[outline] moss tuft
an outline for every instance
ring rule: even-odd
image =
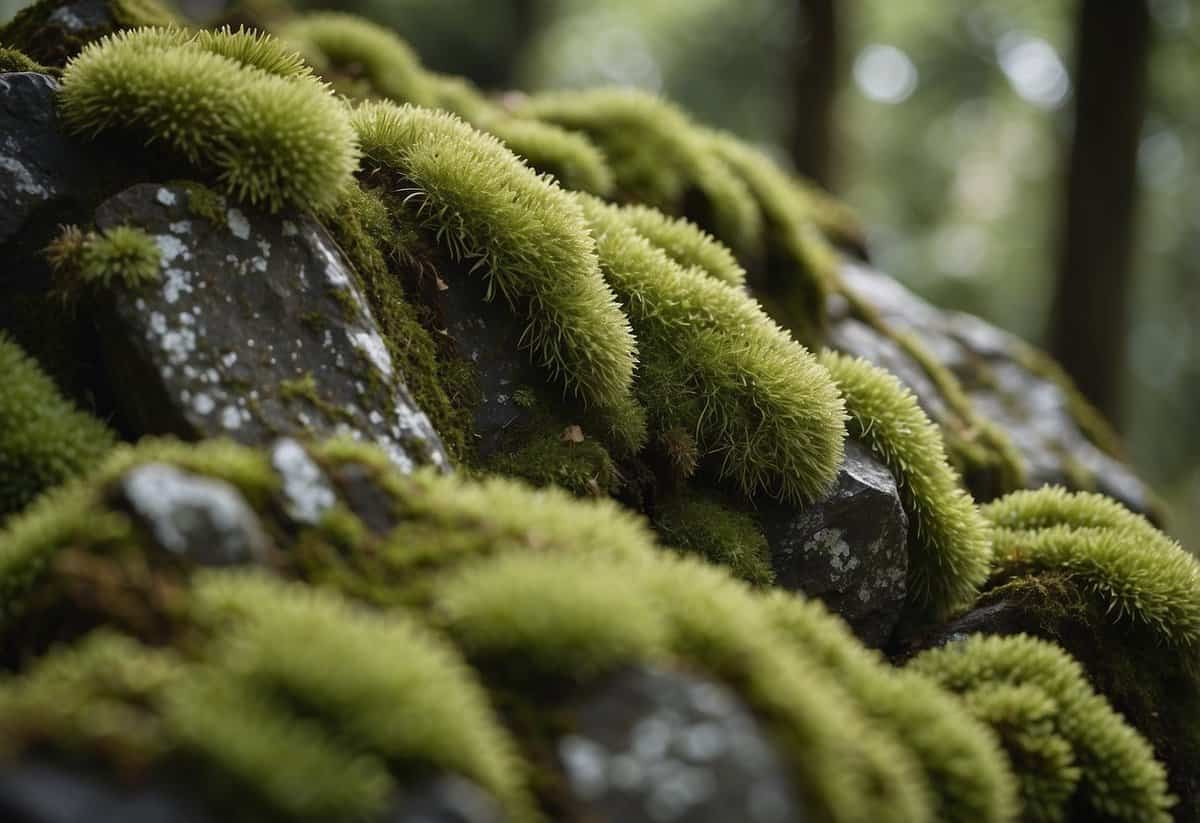
[[[0,73],[19,72],[56,73],[53,69],[43,66],[17,49],[0,47]]]
[[[716,279],[736,287],[744,286],[746,274],[731,251],[698,226],[686,220],[669,217],[656,209],[638,205],[629,205],[620,208],[622,217],[627,224],[652,243],[662,249],[683,268],[695,267]]]
[[[225,192],[236,199],[276,210],[286,205],[322,211],[332,208],[350,183],[359,153],[344,108],[328,90],[309,76],[269,74],[258,63],[276,66],[287,58],[279,47],[245,33],[213,32],[200,36],[178,29],[147,28],[114,34],[86,47],[63,71],[60,108],[69,127],[86,135],[116,129],[138,133],[149,142],[158,142],[201,171],[213,174]]]
[[[970,605],[988,574],[990,563],[988,526],[947,462],[939,432],[921,410],[911,392],[892,375],[868,362],[827,351],[820,358],[842,392],[850,418],[850,434],[864,442],[894,472],[910,522],[908,595],[911,606],[932,616],[943,616]]]
[[[717,565],[723,566],[734,576],[756,585],[769,585],[774,578],[767,541],[751,515],[729,508],[713,498],[691,493],[656,506],[653,522],[665,543],[696,554]]]
[[[82,233],[76,226],[64,227],[45,252],[55,271],[59,290],[69,297],[77,295],[80,289],[88,287],[111,288],[118,282],[124,288],[133,290],[157,281],[160,276],[161,251],[153,237],[139,227],[117,226],[102,231]]]
[[[573,426],[564,431],[561,427],[536,433],[514,451],[508,452],[503,451],[489,458],[485,467],[490,471],[525,480],[537,486],[555,485],[582,497],[611,495],[620,488],[620,474],[608,451],[597,440],[588,437],[579,426]]]
[[[4,387],[0,394],[0,522],[7,516],[22,509],[41,493],[91,469],[114,445],[115,437],[100,420],[78,410],[62,397],[55,385],[17,345],[0,334],[0,383]]]

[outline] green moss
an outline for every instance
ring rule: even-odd
[[[535,169],[552,175],[566,188],[601,195],[611,194],[615,185],[613,174],[602,152],[586,137],[551,124],[509,117],[498,112],[489,117],[481,117],[474,125],[496,136],[515,154],[521,157]]]
[[[1152,632],[1162,643],[1194,650],[1200,641],[1200,561],[1140,516],[1126,510],[1117,502],[1097,494],[1046,487],[1040,490],[1016,492],[983,507],[983,513],[997,526],[993,541],[997,581],[1024,574],[1058,573],[1070,575],[1080,589],[1088,593],[1111,621],[1129,619]]]
[[[1033,756],[1013,762],[1014,768],[1049,768],[1047,772],[1022,782],[1022,788],[1049,790],[1047,794],[1026,798],[1024,812],[1028,819],[1054,821],[1082,815],[1084,819],[1132,821],[1170,821],[1172,800],[1167,791],[1165,773],[1147,742],[1123,721],[1091,687],[1080,665],[1057,646],[1026,636],[991,637],[978,635],[918,655],[907,666],[932,678],[946,688],[967,696],[966,706],[979,712],[980,719],[998,721],[997,729],[1010,739],[1009,750]],[[1070,746],[1080,779],[1069,804],[1056,804],[1066,790],[1072,773],[1064,770],[1062,755],[1037,749],[1039,741],[1024,738],[1038,730],[1034,722],[1051,721],[1055,734]],[[1036,691],[996,693],[995,686],[1035,687]],[[1052,713],[1047,717],[1045,700],[1053,701]]]
[[[587,436],[580,426],[565,427],[560,426],[539,432],[522,439],[521,445],[512,451],[502,450],[487,460],[485,466],[488,470],[525,480],[537,486],[556,485],[581,497],[610,495],[620,487],[620,476],[616,466],[608,452],[600,442]]]
[[[635,345],[628,325],[599,270],[594,248],[578,206],[554,184],[537,176],[493,138],[476,131],[451,115],[380,103],[361,106],[352,116],[369,166],[392,173],[409,217],[420,221],[446,252],[485,276],[489,293],[501,295],[526,321],[525,342],[537,363],[554,375],[569,392],[603,408],[629,405]]]
[[[76,297],[82,289],[89,287],[108,289],[119,283],[123,288],[132,290],[158,281],[161,253],[155,239],[139,227],[117,226],[99,232],[91,231],[84,233],[74,226],[65,227],[45,251],[55,271],[59,290],[69,297]]]
[[[621,206],[621,214],[626,223],[652,243],[662,249],[677,263],[684,268],[695,267],[716,279],[736,287],[744,285],[746,275],[731,251],[702,229],[689,221],[669,217],[655,209],[638,205]]]
[[[829,370],[842,393],[850,419],[850,433],[870,447],[895,475],[910,522],[908,597],[912,609],[941,617],[970,605],[989,572],[990,558],[987,524],[947,462],[940,435],[918,405],[912,393],[891,374],[867,362],[826,351],[819,360]]]
[[[115,436],[99,420],[77,409],[62,396],[55,385],[17,345],[0,334],[0,382],[4,387],[0,394],[0,523],[6,516],[22,509],[41,493],[91,469],[114,446]]]
[[[761,227],[759,212],[744,183],[708,151],[700,131],[676,106],[646,93],[628,89],[598,89],[536,95],[516,104],[516,113],[587,135],[603,152],[613,172],[620,195],[678,215],[690,210],[691,200],[698,194],[703,202],[696,218],[732,247],[739,250],[755,247]]]
[[[11,72],[33,72],[55,74],[54,70],[35,61],[17,49],[0,47],[0,73]]]
[[[1017,787],[1004,753],[990,726],[978,721],[956,699],[925,677],[891,668],[876,652],[863,648],[843,621],[829,613],[820,603],[777,590],[766,597],[774,621],[790,643],[795,644],[836,680],[871,722],[889,730],[908,747],[919,762],[932,798],[933,820],[964,823],[1003,823],[1017,817]]]
[[[770,584],[774,578],[767,541],[752,517],[746,513],[733,510],[713,498],[691,493],[659,504],[655,509],[653,522],[665,543],[696,554],[713,563],[727,568],[732,575],[753,584],[762,585]]]
[[[62,73],[61,108],[66,124],[78,132],[92,134],[118,128],[143,135],[147,142],[157,142],[202,172],[213,174],[223,190],[236,199],[276,210],[287,204],[320,211],[334,207],[349,184],[359,156],[345,110],[329,90],[310,77],[269,74],[254,63],[266,55],[276,59],[281,51],[248,35],[216,32],[202,38],[180,30],[148,28],[114,34],[86,47]]]
[[[680,428],[692,434],[705,460],[749,497],[758,492],[793,501],[817,499],[833,484],[843,451],[844,413],[833,384],[812,356],[777,326],[743,292],[693,269],[684,269],[622,221],[621,215],[596,199],[578,195],[596,238],[602,270],[628,313],[638,339],[641,362],[636,389],[640,401],[647,407],[655,433]]]

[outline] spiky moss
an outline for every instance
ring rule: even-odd
[[[369,168],[390,172],[404,199],[395,201],[411,218],[420,221],[454,259],[468,262],[486,278],[489,297],[498,292],[527,322],[524,343],[540,366],[548,370],[569,392],[605,409],[629,405],[636,346],[630,327],[600,271],[596,253],[579,206],[551,180],[538,176],[493,137],[476,131],[451,114],[373,102],[357,108],[352,117]]]
[[[769,585],[774,579],[767,540],[751,515],[726,507],[718,499],[695,492],[686,492],[670,500],[661,502],[655,507],[653,522],[664,543],[698,555],[712,563],[725,568],[734,576],[755,585]]]
[[[997,526],[992,542],[997,567],[994,577],[1000,581],[1025,574],[1058,573],[1070,575],[1077,586],[1097,600],[1111,620],[1129,619],[1150,630],[1161,643],[1194,651],[1200,643],[1200,562],[1176,542],[1153,527],[1145,518],[1129,511],[1115,501],[1101,495],[1084,492],[1073,493],[1057,487],[1045,487],[1039,490],[1015,492],[984,507],[982,513]]]
[[[485,462],[486,469],[501,474],[522,479],[536,486],[555,485],[581,497],[612,495],[620,486],[620,473],[607,449],[595,439],[587,437],[580,427],[567,427],[557,426],[549,428],[538,426],[538,430],[512,451],[502,449]],[[575,429],[579,429],[578,437],[574,436]]]
[[[465,460],[474,398],[477,391],[468,368],[441,352],[431,333],[421,321],[416,306],[405,293],[400,274],[421,270],[407,237],[397,231],[379,192],[353,183],[346,191],[341,206],[325,220],[338,244],[351,262],[381,328],[393,359],[418,405],[427,414],[455,463]]]
[[[61,395],[55,385],[23,350],[5,336],[0,334],[0,450],[0,523],[9,515],[22,509],[41,493],[91,469],[114,445],[115,437],[101,421],[77,409]]]
[[[279,67],[279,48],[254,42],[252,35],[214,32],[200,37],[177,30],[148,28],[114,34],[86,47],[64,70],[60,97],[63,117],[72,130],[91,135],[118,128],[161,144],[201,172],[214,174],[222,189],[237,200],[277,210],[287,205],[322,212],[334,207],[352,181],[359,154],[346,110],[327,88],[303,73],[286,76],[265,71],[256,61]]]
[[[0,73],[13,72],[57,73],[52,69],[42,65],[30,58],[22,52],[16,49],[0,47]]]
[[[697,127],[677,107],[657,97],[636,90],[615,88],[551,93],[530,97],[514,104],[515,113],[584,133],[602,150],[613,172],[620,194],[676,214],[693,211],[692,202],[698,193],[704,200],[697,218],[736,251],[755,247],[762,229],[759,211],[744,183],[708,151]]]
[[[154,238],[141,228],[130,226],[115,226],[99,232],[82,232],[78,227],[70,226],[64,228],[47,249],[46,253],[58,280],[58,289],[68,296],[76,296],[81,289],[88,287],[107,289],[117,284],[126,289],[136,289],[157,281],[160,277],[159,268],[161,252]]]
[[[687,220],[669,217],[656,209],[639,205],[628,205],[619,208],[624,221],[652,243],[665,251],[676,263],[685,268],[695,267],[716,279],[736,287],[744,286],[746,274],[729,249],[714,238],[709,233]]]
[[[365,612],[330,593],[239,572],[199,573],[180,616],[188,632],[175,651],[151,649],[106,631],[91,635],[69,650],[50,654],[29,673],[0,687],[0,728],[5,729],[5,753],[11,757],[27,747],[136,762],[144,769],[182,767],[210,801],[224,801],[237,819],[342,820],[380,819],[404,782],[441,771],[468,776],[494,795],[514,822],[536,819],[514,746],[495,719],[484,693],[454,650],[405,614]]]
[[[498,137],[515,154],[525,159],[532,167],[555,177],[564,187],[603,196],[611,193],[615,187],[614,176],[602,152],[590,140],[579,134],[551,124],[496,114],[473,123],[478,127]]]
[[[279,37],[295,47],[322,74],[338,73],[349,74],[352,80],[360,77],[369,85],[359,96],[379,96],[401,103],[429,106],[434,100],[425,72],[413,50],[391,30],[354,15],[336,12],[319,12],[290,19],[274,31]]]
[[[717,465],[718,475],[732,480],[747,497],[760,492],[789,501],[815,500],[831,488],[844,453],[844,411],[832,381],[807,350],[790,338],[744,293],[697,270],[683,268],[624,222],[621,214],[599,200],[580,194],[578,199],[595,235],[602,270],[628,314],[640,343],[641,366],[636,389],[658,433],[680,428],[693,435],[704,459]]]
[[[105,4],[108,17],[87,21],[82,19],[70,8],[73,0],[42,0],[21,10],[4,26],[0,28],[0,44],[16,48],[41,63],[56,70],[61,67],[87,44],[116,30],[150,26],[172,26],[182,24],[181,20],[162,3],[157,0],[109,0]]]
[[[819,360],[829,371],[842,394],[850,420],[850,434],[865,443],[894,473],[910,523],[908,593],[910,607],[933,618],[945,616],[971,604],[987,577],[991,560],[988,525],[948,464],[939,431],[924,414],[911,392],[889,373],[863,360],[825,351]]]
[[[918,759],[933,799],[933,820],[963,823],[1000,823],[1016,819],[1018,809],[1017,787],[999,742],[989,726],[979,723],[958,701],[926,677],[894,669],[875,652],[862,646],[845,623],[830,613],[821,603],[776,590],[765,599],[774,622],[790,644],[794,644],[841,685],[871,722],[890,730]]]
[[[1034,686],[1056,704],[1053,721],[1057,734],[1071,746],[1080,781],[1068,805],[1054,807],[1051,802],[1056,793],[1034,799],[1023,811],[1042,820],[1063,820],[1068,812],[1093,820],[1148,821],[1166,823],[1172,819],[1169,810],[1174,801],[1167,792],[1166,775],[1148,743],[1116,714],[1104,699],[1094,692],[1079,664],[1058,646],[1026,636],[996,637],[977,635],[920,654],[908,663],[908,668],[926,675],[952,691],[966,695],[998,685]],[[968,708],[981,708],[981,720],[997,713],[995,693],[966,703]],[[1047,785],[1058,791],[1069,775],[1061,772],[1044,776],[1044,781],[1023,784],[1023,788]],[[1056,758],[1028,763],[1014,762],[1014,767],[1056,765]],[[1005,722],[1020,719],[1018,713],[1000,715]]]
[[[622,561],[596,554],[540,556],[516,551],[468,566],[442,580],[435,593],[434,607],[444,627],[491,682],[524,685],[565,681],[586,684],[602,674],[635,663],[670,665],[675,657],[728,684],[752,707],[793,765],[795,781],[814,817],[833,821],[926,820],[927,807],[919,776],[902,745],[865,724],[835,684],[784,647],[752,595],[720,570],[657,553]]]

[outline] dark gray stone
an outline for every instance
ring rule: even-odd
[[[423,464],[449,469],[443,444],[403,383],[352,271],[325,230],[308,215],[273,215],[233,206],[221,208],[222,222],[214,223],[191,208],[189,192],[183,186],[140,184],[102,203],[95,216],[100,229],[128,223],[153,234],[162,254],[160,283],[134,291],[115,286],[102,323],[104,354],[112,383],[123,388],[114,399],[125,429],[133,433],[173,433],[188,439],[223,436],[251,445],[265,445],[283,434],[317,438],[339,434],[379,445],[403,472]]]
[[[233,565],[265,561],[270,542],[254,511],[234,486],[222,480],[192,474],[166,464],[148,463],[131,469],[120,481],[120,493],[123,501],[145,527],[159,546],[172,554],[201,565]]]
[[[15,30],[8,32],[10,41],[31,58],[47,66],[61,66],[89,43],[110,33],[119,27],[112,11],[110,0],[49,0],[36,10],[32,18],[18,17]]]
[[[454,775],[444,775],[405,789],[400,797],[395,800],[391,809],[382,819],[386,823],[502,823],[506,819],[501,809],[491,796],[475,783]]]
[[[124,786],[113,781],[101,781],[91,774],[57,765],[30,761],[0,767],[0,819],[10,823],[215,823],[220,818],[196,805],[181,793],[154,783]]]
[[[725,823],[736,820],[748,823],[800,823],[808,818],[788,778],[787,767],[747,708],[725,687],[696,675],[638,666],[617,673],[576,704],[574,733],[559,739],[557,749],[572,799],[580,811],[579,819],[628,823]]]
[[[882,646],[894,631],[906,598],[908,520],[893,476],[884,464],[856,441],[849,440],[835,487],[826,497],[802,509],[771,503],[760,506],[759,521],[769,545],[777,585],[819,599],[845,619],[867,645]]]

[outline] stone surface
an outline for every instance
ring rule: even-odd
[[[371,442],[383,448],[402,471],[424,463],[448,469],[448,460],[439,437],[404,385],[350,267],[324,229],[310,217],[273,215],[218,204],[220,223],[198,213],[185,186],[139,184],[120,193],[97,208],[96,223],[102,229],[124,224],[140,227],[154,237],[162,254],[160,282],[133,291],[115,285],[101,322],[104,356],[112,383],[123,388],[114,399],[124,430],[134,433],[173,433],[189,439],[223,436],[251,445],[264,445],[282,434],[318,438],[337,434]]]
[[[1069,398],[1058,384],[1034,372],[1028,365],[1028,344],[972,315],[942,311],[922,300],[893,279],[860,265],[848,264],[842,268],[846,284],[872,305],[894,329],[915,333],[936,359],[957,377],[979,414],[1002,427],[1024,459],[1029,488],[1054,482],[1071,488],[1101,491],[1139,512],[1153,513],[1150,490],[1127,467],[1089,440],[1071,413]],[[912,389],[923,409],[938,423],[945,425],[950,413],[938,390],[919,365],[896,344],[867,325],[849,316],[848,306],[834,304],[829,344],[836,349],[864,358],[891,371]]]
[[[46,11],[29,25],[23,25],[17,33],[15,39],[21,51],[45,65],[61,66],[88,43],[108,34],[118,27],[110,7],[110,0],[59,0],[44,4]]]
[[[382,819],[382,823],[502,823],[506,819],[497,803],[479,786],[463,778],[447,775],[428,780],[416,786],[407,787]]]
[[[558,740],[558,754],[573,800],[581,811],[580,819],[629,823],[726,823],[734,820],[749,823],[798,823],[808,819],[788,779],[786,766],[748,710],[723,686],[690,674],[637,666],[610,677],[576,705],[574,732]]]
[[[255,513],[233,485],[218,479],[192,474],[166,464],[148,463],[131,469],[121,480],[119,485],[121,498],[162,549],[199,565],[230,565],[264,561],[269,548],[269,540]]]
[[[899,618],[906,596],[908,522],[895,481],[889,470],[858,442],[849,440],[835,488],[823,499],[802,509],[773,503],[760,504],[759,521],[768,542],[777,586],[821,599],[831,609],[843,617],[867,645],[881,646],[888,640]]]
[[[180,793],[156,784],[124,786],[112,781],[103,781],[81,771],[47,763],[29,761],[0,767],[0,819],[10,823],[216,823],[220,818],[195,805]]]

